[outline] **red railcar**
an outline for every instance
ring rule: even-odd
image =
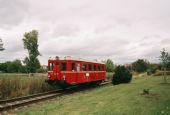
[[[48,62],[48,83],[52,85],[58,85],[64,87],[70,85],[82,84],[87,83],[100,83],[104,80],[105,80],[106,69],[106,65],[103,63],[88,61],[81,60],[65,59],[61,60],[58,58],[54,59],[49,59]]]

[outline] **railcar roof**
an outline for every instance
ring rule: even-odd
[[[100,64],[106,64],[101,62],[95,61],[86,60],[74,59],[64,59],[60,60],[59,58],[59,60],[53,59],[49,59],[49,61],[75,61],[86,62]]]

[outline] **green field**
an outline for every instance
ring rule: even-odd
[[[144,76],[139,78],[133,79],[131,83],[129,84],[123,84],[115,86],[111,85],[102,87],[95,88],[89,91],[84,91],[86,92],[61,97],[52,101],[41,103],[42,104],[32,105],[31,107],[23,109],[19,111],[18,110],[18,114],[25,115],[59,115],[110,115],[169,115],[170,113],[170,75],[168,80],[169,84],[163,84],[162,81],[162,77],[159,76],[155,77],[148,76]],[[149,88],[150,90],[150,94],[148,95],[143,95],[143,89],[147,89]]]

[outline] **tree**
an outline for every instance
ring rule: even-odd
[[[106,71],[109,72],[113,72],[114,70],[114,65],[112,60],[111,59],[107,59],[106,64]]]
[[[2,39],[0,37],[0,51],[3,51],[4,50],[3,45]]]
[[[122,83],[129,83],[131,81],[132,77],[132,75],[128,69],[123,66],[117,66],[115,69],[115,74],[113,76],[112,83],[115,85]]]
[[[163,71],[163,75],[164,83],[167,83],[167,79],[166,72],[167,68],[170,67],[170,57],[168,53],[169,52],[165,52],[167,51],[163,48],[163,50],[159,52],[161,52],[160,58],[161,64],[163,68],[162,68],[164,72]]]
[[[0,63],[0,71],[3,72],[8,72],[7,69],[9,63],[10,65],[10,62],[6,62],[4,63]]]
[[[8,64],[7,71],[10,73],[17,73],[21,72],[22,66],[22,65],[21,61],[16,59],[16,60],[13,61]]]
[[[20,72],[25,73],[26,71],[24,69],[25,66],[23,66],[20,60],[17,59],[13,61],[9,61],[2,63],[0,63],[0,70],[1,72],[10,73],[22,73]]]
[[[147,70],[148,66],[148,62],[147,61],[142,59],[138,59],[138,60],[132,63],[132,69],[137,72],[142,73],[140,72],[145,72]]]
[[[24,48],[28,50],[28,54],[29,56],[25,58],[24,63],[25,63],[28,70],[28,72],[35,73],[37,69],[41,68],[40,67],[40,63],[37,57],[41,54],[39,53],[38,49],[38,45],[39,47],[38,42],[38,31],[34,30],[30,31],[32,32],[26,32],[24,35],[23,41],[24,45]]]

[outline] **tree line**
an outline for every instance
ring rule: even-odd
[[[156,72],[156,70],[161,70],[163,71],[170,70],[170,56],[168,52],[164,49],[161,51],[160,52],[160,58],[159,56],[160,63],[150,63],[148,60],[144,59],[138,59],[130,64],[129,64],[125,67],[127,68],[131,71],[134,71],[140,73],[144,72],[148,72],[148,74],[151,74]],[[117,65],[115,65],[111,59],[108,59],[105,61],[106,65],[106,71],[109,72],[114,72]]]
[[[38,59],[37,58],[33,59],[35,60],[35,63],[32,63],[31,60],[32,56],[30,53],[30,57],[26,57],[23,62],[21,60],[17,59],[13,61],[9,61],[2,63],[0,63],[0,72],[11,73],[21,73],[38,72],[44,72],[48,70],[42,68]],[[170,70],[170,57],[168,53],[164,48],[161,52],[161,54],[160,59],[161,63],[151,63],[148,61],[144,59],[139,59],[128,65],[127,68],[132,71],[139,72],[137,73],[148,72],[150,74],[155,73],[157,69],[158,70],[163,70],[163,68],[166,68],[166,70]],[[114,72],[116,67],[116,66],[111,59],[108,59],[105,61],[106,65],[106,71],[109,72]],[[37,52],[38,54],[40,53],[38,52]]]
[[[0,63],[0,72],[7,73],[30,73],[29,69],[28,71],[28,66],[24,64],[23,63],[21,60],[17,59],[13,61],[9,61],[2,63]],[[37,70],[36,68],[36,72],[38,73],[42,73],[47,72],[47,69],[42,67],[41,65]]]
[[[130,72],[135,71],[139,73],[148,71],[147,72],[148,75],[156,73],[156,69],[157,71],[158,69],[162,71],[163,71],[162,78],[163,76],[163,82],[166,83],[167,83],[167,76],[168,72],[170,69],[170,56],[168,52],[164,49],[163,50],[159,52],[161,53],[159,58],[160,62],[161,63],[157,64],[150,63],[146,60],[142,59],[139,59],[131,64],[132,65],[128,67],[123,66],[119,66],[115,67],[116,68],[111,71],[110,71],[111,69],[109,68],[114,67],[113,64],[113,63],[110,59],[108,62],[108,60],[106,61],[107,71],[112,72],[114,71],[112,82],[115,85],[122,83],[128,83],[130,82],[132,78],[132,73]],[[110,66],[111,65],[113,66]]]
[[[22,61],[17,59],[13,61],[9,61],[2,63],[0,63],[0,72],[15,73],[29,73],[42,72],[47,71],[43,69],[38,58],[41,54],[40,53],[38,50],[38,31],[36,30],[32,30],[32,31],[24,33],[22,41],[23,41],[24,48],[28,51],[28,55],[29,56],[25,57],[24,61]],[[161,63],[157,64],[149,63],[149,61],[143,59],[139,59],[132,63],[127,66],[128,69],[139,73],[144,72],[153,73],[158,69],[160,69],[161,71],[162,67],[164,71],[169,70],[170,70],[170,56],[168,52],[164,49],[161,52],[160,58]],[[111,59],[106,59],[108,60],[104,61],[106,64],[106,71],[109,72],[114,72],[116,66]]]
[[[18,59],[17,59],[13,61],[9,61],[2,63],[0,63],[0,72],[13,73],[31,73],[40,72],[44,72],[47,70],[42,67],[38,58],[39,55],[40,57],[40,52],[38,50],[38,31],[36,30],[32,30],[32,31],[24,33],[22,41],[23,41],[24,48],[28,51],[28,55],[29,56],[25,57],[24,61],[22,61]]]

